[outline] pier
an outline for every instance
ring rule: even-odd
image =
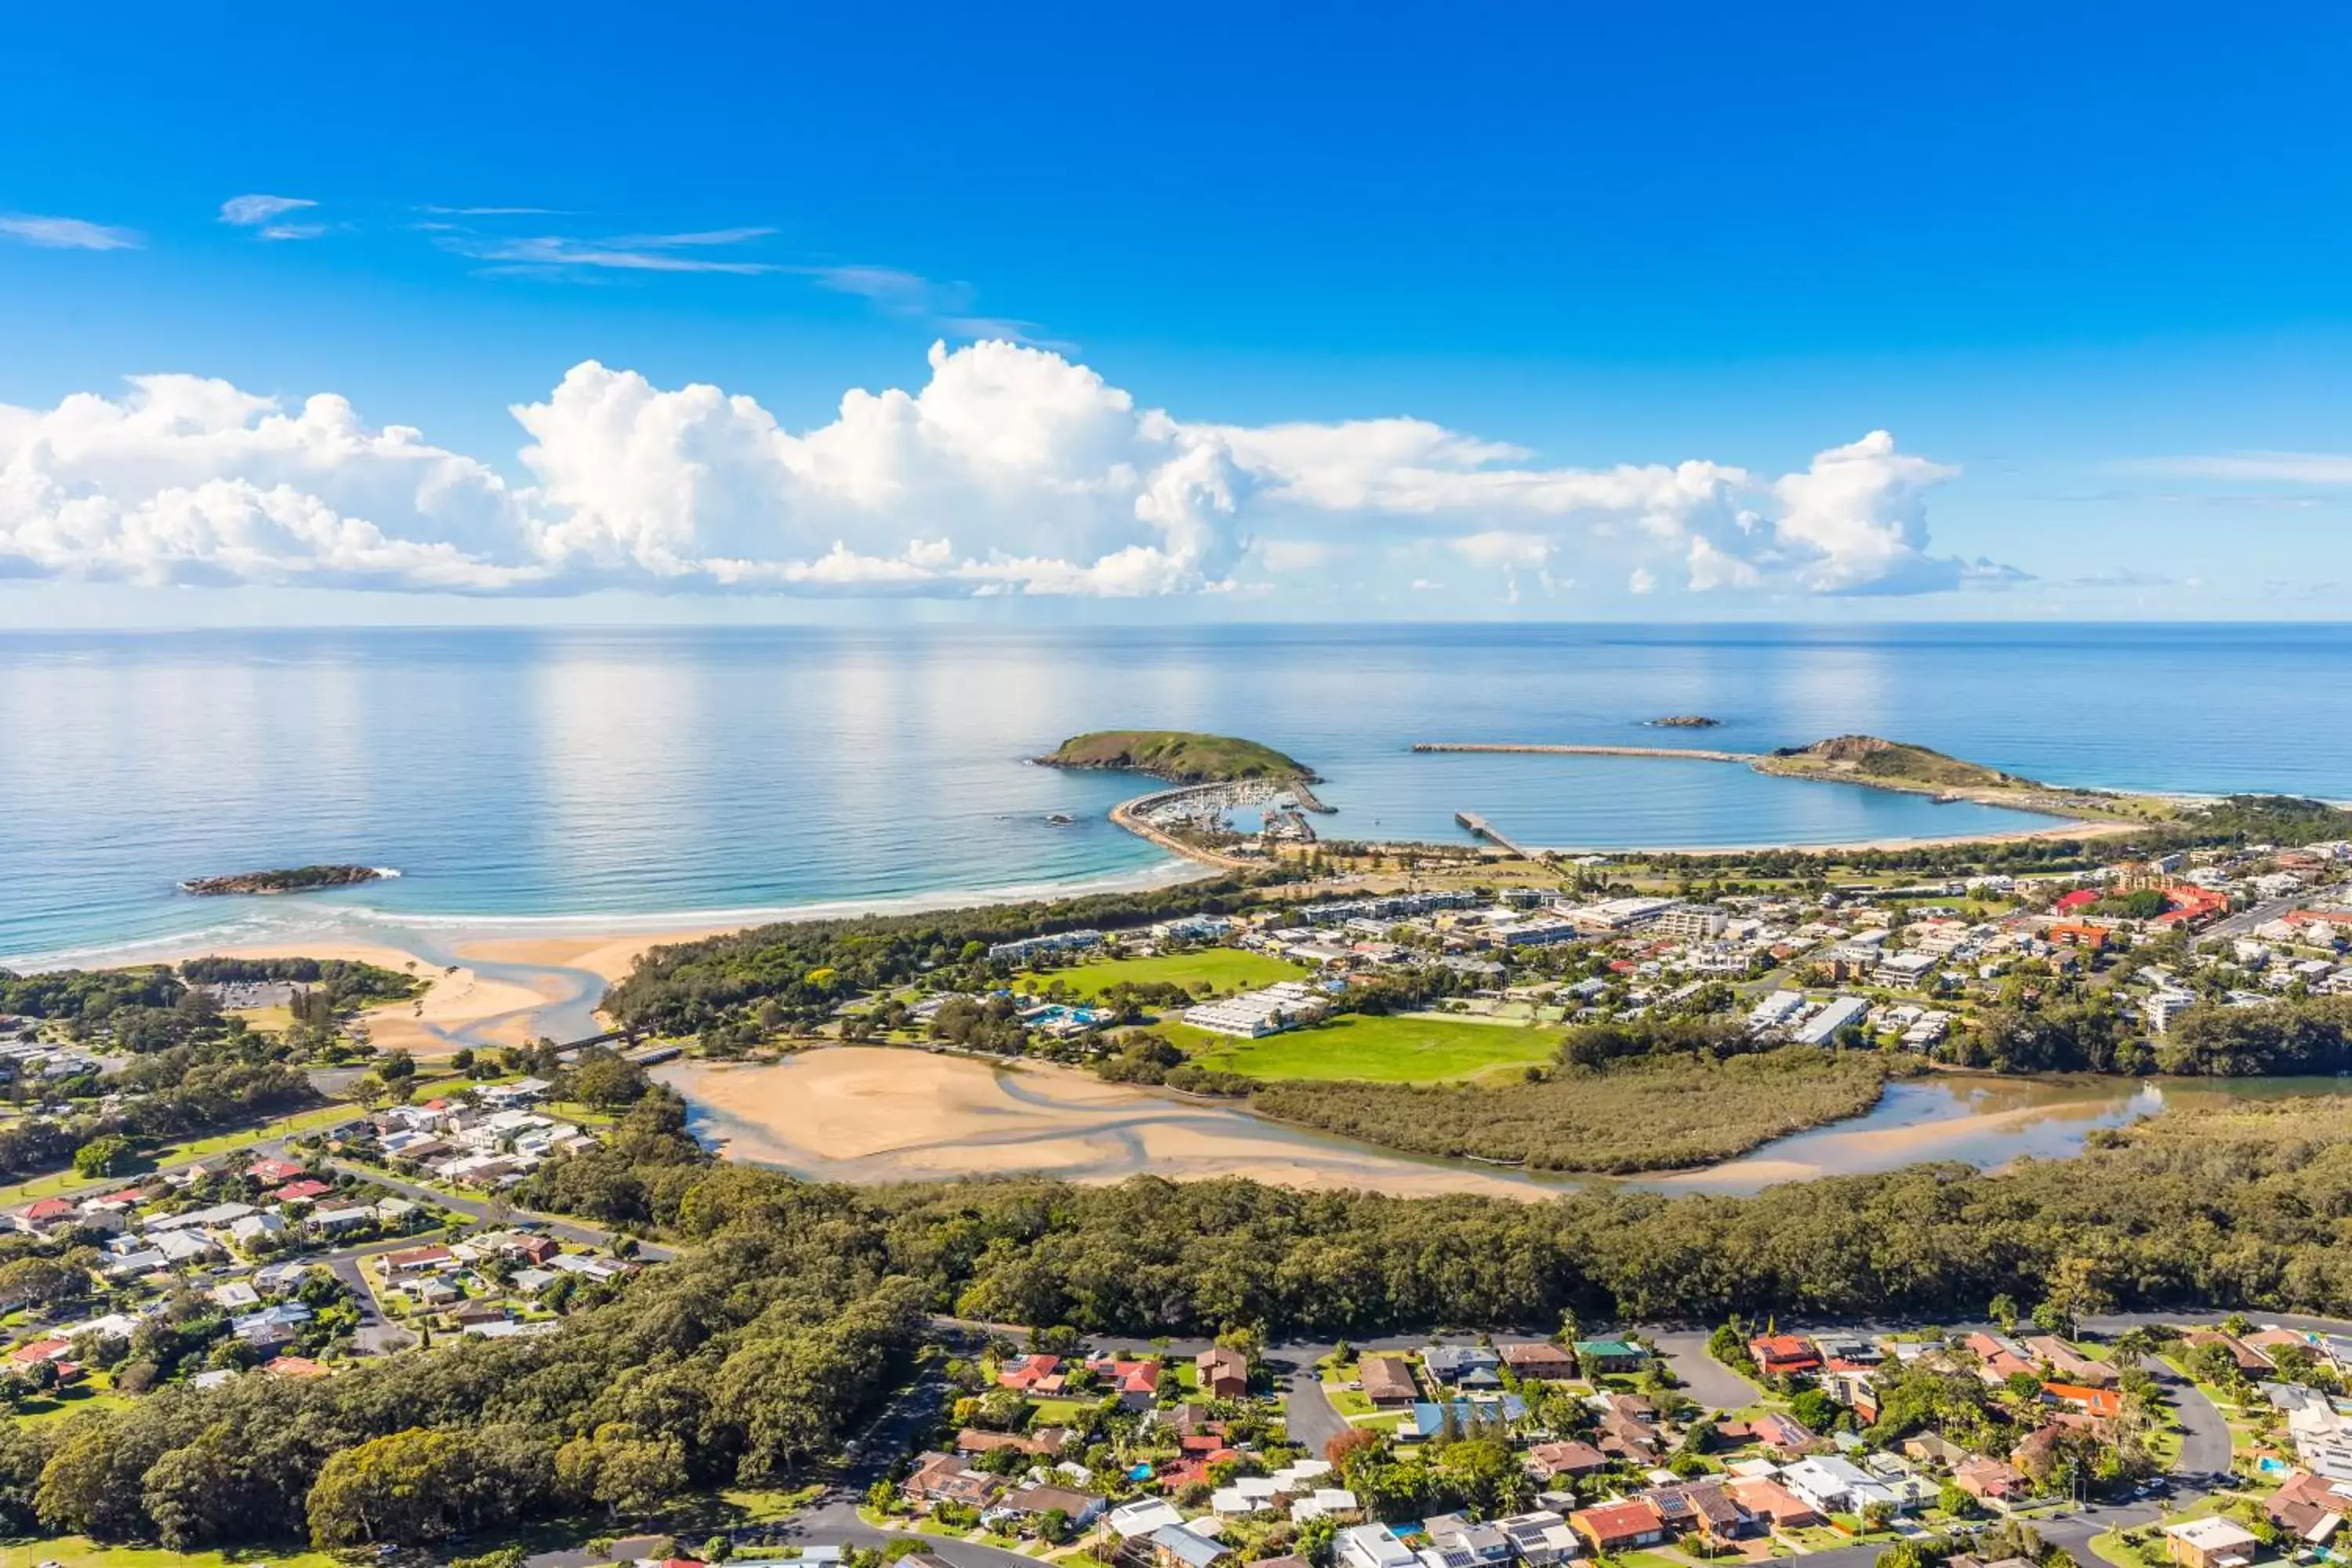
[[[1554,744],[1496,742],[1420,742],[1411,746],[1413,752],[1484,753],[1510,753],[1628,756],[1753,764],[1764,760],[1764,754],[1707,749],[1607,744]]]
[[[1456,811],[1455,817],[1456,822],[1475,837],[1489,842],[1520,858],[1534,861],[1537,856],[1514,843],[1478,814],[1466,811]]]

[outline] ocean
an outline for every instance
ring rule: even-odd
[[[1137,781],[1037,768],[1024,760],[1084,730],[1122,726],[1211,730],[1264,740],[1321,771],[1336,837],[1460,839],[1454,811],[1475,810],[1520,842],[1549,846],[1711,846],[1937,836],[2031,825],[2015,814],[1683,761],[1412,754],[1413,742],[1509,741],[1771,748],[1853,731],[1888,735],[2059,783],[2202,794],[2265,789],[2352,798],[2352,628],[2341,626],[1476,626],[957,629],[329,630],[0,636],[0,963],[58,963],[168,942],[253,941],[334,921],[497,928],[656,918],[690,923],[799,910],[1152,881],[1173,873],[1164,856],[1103,820]],[[183,878],[322,860],[396,868],[399,878],[301,899],[194,899],[175,890]],[[1724,721],[1705,732],[1645,729],[1643,720],[1696,711]]]

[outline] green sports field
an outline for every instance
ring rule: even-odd
[[[1247,1042],[1183,1027],[1166,1030],[1202,1067],[1269,1079],[1422,1082],[1474,1079],[1486,1072],[1553,1061],[1559,1046],[1559,1032],[1433,1018],[1352,1015]]]
[[[1231,948],[1214,948],[1149,958],[1104,960],[1035,977],[1042,981],[1057,977],[1080,995],[1090,997],[1117,984],[1173,984],[1193,992],[1204,981],[1221,995],[1264,986],[1278,981],[1300,978],[1310,973],[1305,966],[1281,959]]]

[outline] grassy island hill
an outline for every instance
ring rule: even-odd
[[[1802,748],[1785,748],[1770,753],[1773,771],[1820,774],[1920,788],[2012,790],[2042,788],[2036,781],[1957,758],[1931,749],[1866,735],[1845,735],[1822,741]]]
[[[1267,746],[1245,739],[1187,731],[1122,730],[1090,732],[1068,739],[1052,753],[1035,760],[1045,766],[1139,773],[1181,785],[1261,779],[1318,782],[1318,777],[1307,765]]]

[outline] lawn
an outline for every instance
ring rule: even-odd
[[[1559,1042],[1556,1032],[1424,1016],[1345,1015],[1327,1022],[1249,1041],[1185,1032],[1196,1061],[1203,1067],[1267,1079],[1347,1080],[1399,1083],[1468,1079],[1493,1069],[1552,1061]]]
[[[1301,978],[1310,973],[1305,966],[1282,959],[1236,949],[1213,948],[1146,958],[1106,960],[1032,976],[1040,984],[1057,978],[1080,996],[1092,997],[1117,984],[1173,984],[1194,993],[1202,982],[1223,994],[1265,986],[1277,981]]]
[[[10,1565],[54,1560],[67,1568],[226,1568],[238,1563],[269,1564],[273,1568],[342,1568],[341,1561],[328,1552],[254,1550],[232,1554],[215,1551],[175,1552],[156,1549],[100,1546],[79,1536],[22,1542],[11,1545],[4,1554]]]

